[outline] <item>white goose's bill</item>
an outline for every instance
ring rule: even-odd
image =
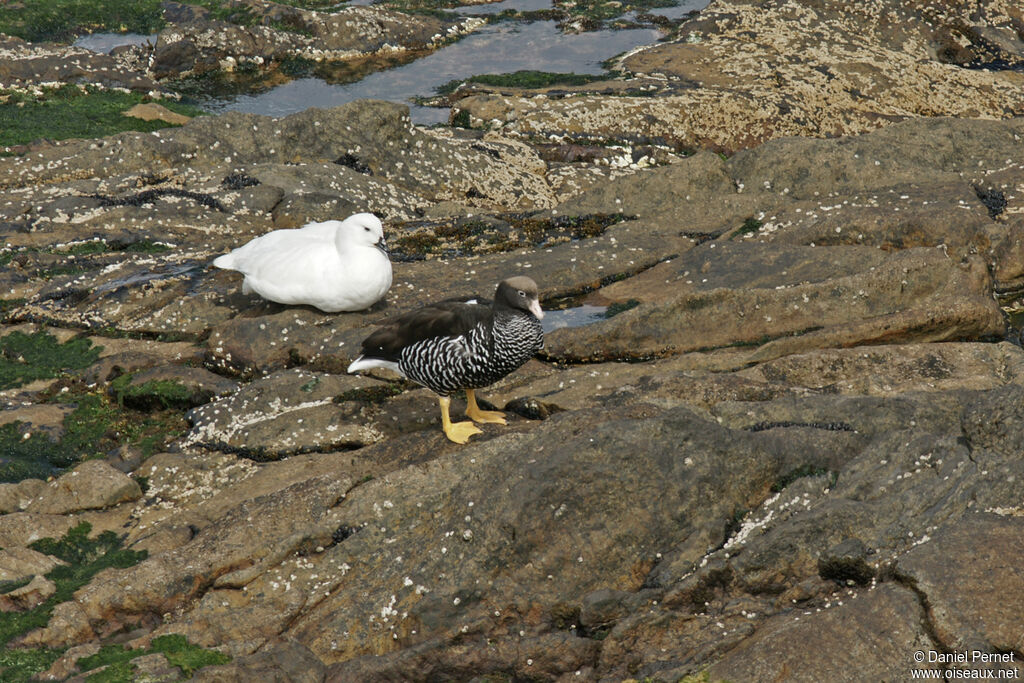
[[[385,238],[381,237],[375,244],[375,246],[382,251],[385,255],[389,255]]]
[[[544,313],[542,309],[538,300],[536,298],[530,302],[529,307],[530,312],[539,320],[543,319]]]

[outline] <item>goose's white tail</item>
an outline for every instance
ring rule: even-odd
[[[399,368],[398,363],[381,359],[367,358],[360,356],[351,363],[347,368],[347,372],[351,374],[362,370],[366,370],[374,368],[382,368],[391,370],[404,377],[404,375]]]
[[[234,269],[234,259],[232,253],[228,253],[217,257],[212,262],[214,266],[224,269]]]

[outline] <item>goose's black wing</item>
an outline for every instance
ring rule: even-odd
[[[480,323],[489,328],[494,320],[491,306],[465,303],[461,301],[441,301],[393,318],[385,322],[362,342],[362,356],[397,362],[403,349],[426,339],[461,336]]]

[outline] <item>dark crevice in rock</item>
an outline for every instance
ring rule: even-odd
[[[690,239],[694,241],[696,245],[699,245],[719,238],[728,232],[728,228],[723,230],[712,232],[689,231],[685,230],[679,232],[679,235]]]
[[[976,195],[986,208],[990,217],[994,219],[1001,215],[1005,211],[1007,204],[1005,193],[1000,190],[992,188],[983,188],[979,186],[973,186]]]
[[[505,411],[514,413],[529,420],[546,420],[552,415],[558,412],[563,412],[565,409],[556,404],[540,401],[534,397],[520,397],[507,402],[504,408]]]
[[[158,189],[147,190],[128,197],[120,198],[99,194],[85,195],[91,198],[98,199],[103,206],[140,206],[144,204],[151,203],[156,199],[166,196],[171,196],[191,199],[204,206],[222,212],[227,212],[224,206],[216,199],[209,194],[190,191],[177,188],[156,188]]]
[[[386,381],[377,386],[367,387],[348,390],[334,397],[331,401],[336,404],[352,401],[359,401],[374,404],[381,404],[407,390],[416,388],[420,386],[408,380],[400,380],[396,381]]]
[[[321,447],[311,447],[299,448],[292,451],[282,452],[271,451],[261,447],[253,447],[233,446],[222,441],[210,442],[200,441],[190,445],[196,448],[236,455],[257,462],[273,462],[286,459],[293,456],[317,453],[332,453],[359,450],[364,444],[326,444]]]
[[[230,190],[239,190],[247,187],[251,187],[260,185],[260,181],[244,173],[236,173],[224,177],[221,182],[221,186]]]
[[[342,525],[337,528],[331,535],[332,541],[331,546],[339,544],[359,531],[363,527],[353,527]]]
[[[804,427],[830,431],[835,431],[853,432],[857,431],[850,425],[844,422],[805,422],[783,421],[764,421],[742,428],[747,431],[756,432],[779,428]]]
[[[60,319],[34,313],[28,314],[19,314],[13,313],[3,320],[9,324],[32,323],[49,327],[79,330],[89,335],[114,339],[133,339],[146,341],[169,342],[175,342],[184,341],[197,343],[205,340],[206,333],[200,334],[191,334],[183,332],[158,332],[142,330],[121,330],[108,327],[95,328],[83,323],[70,320]],[[41,301],[67,301],[69,296],[77,296],[81,294],[69,292],[66,296],[58,296],[46,297]],[[84,296],[78,300],[84,300]]]
[[[644,264],[634,269],[619,272],[603,277],[596,286],[584,285],[566,292],[560,292],[553,296],[549,296],[541,300],[542,307],[546,310],[557,310],[576,307],[582,305],[584,298],[598,289],[623,280],[634,277],[662,263],[670,261],[679,257],[679,253],[673,253],[663,257],[654,263]],[[635,308],[632,304],[629,308]]]
[[[817,564],[819,575],[822,579],[835,581],[841,584],[853,583],[862,586],[868,584],[875,575],[875,571],[867,562],[867,550],[864,544],[859,539],[851,538],[831,548],[820,556]]]
[[[392,261],[415,261],[439,257],[446,258],[482,254],[507,253],[525,249],[535,249],[600,237],[612,226],[636,217],[615,213],[587,213],[576,215],[549,215],[538,211],[485,214],[469,218],[455,218],[408,221],[394,225],[395,237],[389,238]],[[463,193],[468,198],[491,198],[477,187],[471,187]]]
[[[647,354],[634,356],[622,355],[612,355],[594,356],[586,359],[578,358],[571,358],[549,355],[542,350],[536,358],[567,367],[616,362],[625,363],[645,363],[674,355],[674,349],[666,349],[656,354]]]
[[[484,145],[480,143],[474,143],[469,146],[473,149],[481,152],[490,156],[495,159],[500,159],[500,152],[497,150],[489,148]]]
[[[371,167],[357,156],[350,153],[345,153],[334,161],[335,164],[345,166],[359,173],[369,175],[374,175]]]
[[[895,564],[879,571],[879,580],[891,580],[897,584],[911,591],[915,596],[920,606],[921,612],[921,625],[924,632],[931,641],[937,651],[947,654],[954,653],[953,649],[945,645],[939,636],[932,617],[932,608],[927,595],[917,584],[914,578],[900,572]],[[946,673],[949,665],[943,665],[943,680],[946,680]]]

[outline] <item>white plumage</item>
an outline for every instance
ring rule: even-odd
[[[342,221],[334,220],[308,224],[298,229],[277,230],[256,238],[229,253],[214,259],[213,264],[219,268],[239,271],[245,275],[242,288],[243,293],[255,292],[266,299],[284,304],[307,304],[329,313],[366,309],[384,296],[392,284],[392,268],[387,253],[382,224],[374,214],[358,213]]]

